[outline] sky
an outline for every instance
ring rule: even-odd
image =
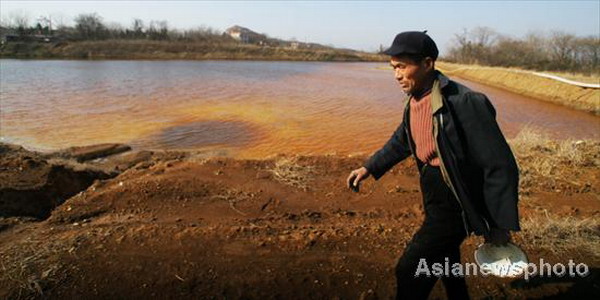
[[[206,26],[222,31],[233,25],[239,25],[275,38],[288,39],[367,51],[378,51],[380,46],[387,48],[397,33],[412,30],[426,30],[437,43],[442,57],[452,45],[455,35],[479,26],[489,27],[500,33],[518,38],[531,32],[548,33],[554,30],[582,36],[600,36],[600,0],[588,1],[217,1],[22,1],[0,0],[0,17],[5,21],[18,14],[28,16],[32,23],[41,16],[50,16],[54,21],[72,25],[73,18],[81,13],[98,13],[106,24],[117,23],[130,28],[133,18],[142,19],[146,24],[152,20],[166,20],[170,27],[184,29]]]

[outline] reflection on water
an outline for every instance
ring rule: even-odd
[[[226,153],[241,157],[262,157],[281,152],[309,154],[372,152],[382,146],[401,120],[404,97],[391,72],[377,69],[382,63],[268,62],[244,61],[76,61],[10,60],[2,59],[0,63],[0,135],[4,141],[19,143],[31,148],[50,149],[104,142],[123,142],[136,148],[169,149],[224,149]],[[500,124],[507,137],[514,136],[522,126],[528,124],[543,129],[557,138],[600,138],[600,118],[587,114],[458,79],[462,83],[487,94],[496,107]]]
[[[240,121],[228,121],[228,122],[213,120],[205,121],[193,122],[177,126],[165,128],[158,134],[150,138],[148,142],[157,144],[153,148],[172,148],[176,149],[181,148],[197,148],[205,146],[226,145],[238,147],[250,145],[253,142],[259,142],[259,134],[252,129],[250,124]]]

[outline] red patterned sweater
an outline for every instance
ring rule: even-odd
[[[433,166],[439,166],[440,162],[435,150],[435,145],[433,135],[433,130],[431,106],[431,89],[418,98],[413,96],[410,100],[410,122],[411,134],[416,146],[416,155],[418,159]]]

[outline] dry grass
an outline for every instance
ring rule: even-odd
[[[536,217],[524,219],[522,222],[523,229],[520,234],[524,241],[526,241],[531,247],[545,249],[559,255],[570,253],[575,250],[578,251],[587,252],[593,256],[600,257],[600,219],[592,217],[583,219],[579,218],[553,215],[544,210],[545,214]]]
[[[239,202],[254,198],[255,194],[248,192],[238,190],[234,189],[227,189],[216,195],[211,196],[211,199],[218,199],[227,201],[232,209],[238,213],[245,216],[248,214],[238,209],[235,205]]]
[[[39,240],[31,238],[14,243],[8,249],[4,249],[0,253],[0,286],[9,287],[9,289],[4,291],[9,293],[7,299],[31,299],[44,298],[44,289],[57,284],[65,279],[66,273],[61,270],[66,267],[61,263],[60,256],[62,255],[72,253],[76,250],[77,242],[75,237],[68,237],[65,239],[55,239],[51,241],[45,240]]]
[[[312,179],[314,170],[314,166],[303,166],[298,163],[298,158],[294,156],[295,157],[281,157],[277,158],[274,164],[274,167],[268,169],[274,176],[275,179],[285,184],[299,188],[307,192],[309,183]]]
[[[446,74],[460,77],[493,86],[505,89],[518,94],[539,99],[544,101],[548,101],[600,115],[600,89],[583,88],[549,79],[521,72],[525,70],[514,68],[490,67],[484,66],[455,64],[441,61],[436,63],[436,67]],[[590,77],[585,81],[599,82],[600,78],[596,77]],[[586,77],[569,74],[568,78],[581,77]]]
[[[508,142],[516,156],[520,171],[520,185],[522,193],[528,194],[533,187],[551,189],[556,191],[565,190],[582,191],[594,189],[593,176],[583,176],[587,172],[597,170],[600,166],[600,142],[592,140],[554,140],[530,127],[524,126],[517,136]]]
[[[592,140],[554,140],[530,127],[524,127],[515,138],[508,142],[516,155],[520,171],[520,183],[521,195],[527,195],[533,190],[545,190],[558,192],[569,191],[587,192],[591,191],[597,193],[594,172],[598,172],[600,164],[600,142]],[[556,254],[565,254],[577,249],[600,257],[600,220],[594,217],[586,218],[568,217],[549,214],[546,209],[542,209],[543,213],[522,220],[522,228],[521,235],[524,241],[533,247],[546,249]]]

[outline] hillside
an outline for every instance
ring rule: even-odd
[[[340,49],[315,43],[291,41],[273,38],[255,32],[247,28],[235,25],[229,28],[222,33],[200,31],[183,34],[172,34],[150,38],[110,36],[100,39],[85,39],[77,38],[77,34],[73,32],[68,32],[61,35],[31,35],[23,36],[13,35],[7,38],[7,32],[3,33],[5,41],[0,47],[0,58],[75,59],[155,59],[166,60],[173,59],[196,60],[269,60],[316,61],[386,61],[388,56],[348,49]]]

